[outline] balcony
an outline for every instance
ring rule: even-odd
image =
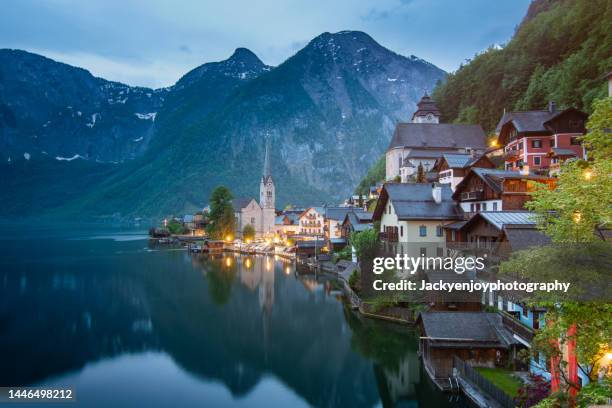
[[[509,313],[504,311],[498,311],[502,318],[502,322],[507,329],[514,334],[529,342],[531,342],[535,336],[535,332],[533,328],[528,327],[522,323],[517,319]]]
[[[511,161],[515,160],[519,157],[519,153],[521,153],[517,150],[509,150],[505,152],[503,156],[503,159],[507,161]]]
[[[482,200],[484,196],[484,192],[485,191],[482,190],[478,191],[474,191],[461,193],[461,201],[463,201]]]

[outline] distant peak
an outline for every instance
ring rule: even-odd
[[[236,48],[234,52],[228,60],[228,61],[232,61],[245,63],[250,64],[264,65],[264,63],[259,59],[255,53],[248,49],[243,47],[238,47],[240,48]]]

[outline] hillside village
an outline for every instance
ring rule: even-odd
[[[568,160],[589,160],[589,153],[580,140],[586,132],[587,114],[573,107],[558,109],[553,101],[541,110],[502,112],[493,137],[488,139],[481,125],[441,123],[439,110],[432,98],[425,93],[410,121],[397,124],[385,155],[386,163],[384,180],[370,187],[368,195],[353,195],[337,206],[319,205],[303,208],[289,207],[280,210],[275,207],[276,188],[267,144],[258,198],[231,198],[232,227],[221,234],[211,226],[210,207],[197,214],[163,220],[180,226],[178,235],[196,243],[189,248],[200,253],[222,248],[239,252],[273,254],[291,259],[312,269],[334,273],[344,280],[352,305],[365,314],[416,324],[422,334],[420,348],[427,374],[444,392],[467,387],[452,383],[457,369],[465,375],[471,366],[490,367],[512,366],[516,370],[559,389],[560,378],[543,355],[531,356],[528,364],[520,365],[518,357],[522,349],[527,351],[545,319],[546,309],[535,305],[529,306],[499,293],[490,292],[479,299],[455,302],[431,302],[418,314],[398,311],[398,307],[374,310],[358,297],[359,263],[355,247],[355,237],[365,231],[376,231],[377,238],[387,254],[409,254],[413,256],[456,256],[462,249],[482,250],[495,259],[507,259],[513,252],[528,248],[549,245],[552,240],[538,228],[534,213],[527,211],[525,205],[537,188],[555,189],[561,165]],[[570,346],[562,357],[570,362],[564,377],[583,386],[591,381]],[[508,406],[507,396],[496,391],[481,393],[476,388],[471,396],[475,400],[492,397],[500,406]],[[168,230],[158,229],[152,235],[168,236]],[[426,279],[449,279],[431,272]],[[609,237],[609,231],[602,229],[601,237]],[[609,364],[599,370],[610,370]]]

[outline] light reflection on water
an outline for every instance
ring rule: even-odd
[[[186,251],[144,250],[142,239],[123,239],[142,235],[141,231],[123,233],[115,231],[47,231],[43,234],[14,231],[0,241],[0,385],[72,385],[76,390],[79,406],[277,406],[392,406],[399,402],[412,406],[448,406],[447,397],[435,392],[425,380],[417,358],[415,336],[404,327],[364,319],[343,307],[332,279],[296,273],[293,264],[281,258],[237,255],[191,256]]]

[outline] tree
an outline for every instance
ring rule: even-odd
[[[416,179],[416,183],[427,183],[427,181],[425,173],[424,168],[421,162],[420,161],[417,170]]]
[[[373,229],[368,229],[361,232],[355,232],[351,233],[349,240],[350,244],[355,248],[357,258],[361,261],[366,258],[373,258],[379,246],[378,232]]]
[[[538,225],[554,242],[564,244],[560,246],[536,248],[518,252],[500,266],[501,274],[518,273],[519,277],[535,282],[550,281],[547,277],[568,281],[572,279],[583,285],[583,292],[588,294],[608,288],[611,248],[596,232],[612,220],[612,141],[609,133],[612,126],[612,98],[608,97],[593,104],[593,112],[587,125],[589,132],[582,138],[592,161],[570,161],[563,163],[556,190],[538,189],[533,194],[533,200],[525,205],[536,213]],[[566,363],[561,352],[566,344],[573,342],[580,369],[592,379],[603,356],[612,351],[612,304],[605,301],[579,301],[566,297],[562,300],[553,298],[532,300],[529,304],[546,307],[546,325],[537,332],[531,348],[536,353],[543,353],[555,364],[567,387],[562,393],[544,401],[559,397],[567,399],[567,391],[576,392],[580,387],[567,378],[565,371]],[[571,245],[576,243],[589,245]]]
[[[218,186],[212,193],[209,200],[210,208],[210,213],[209,217],[210,221],[208,231],[211,236],[217,239],[224,239],[228,237],[233,237],[236,222],[232,204],[233,195],[227,187],[223,186]]]
[[[243,239],[248,241],[249,240],[253,240],[255,237],[256,232],[254,227],[250,224],[248,224],[244,226],[242,233],[243,235]]]

